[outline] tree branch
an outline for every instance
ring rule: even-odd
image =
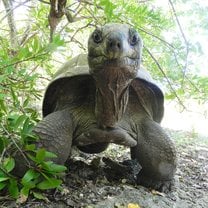
[[[18,46],[19,44],[18,42],[17,35],[17,31],[14,19],[13,7],[13,3],[12,0],[3,0],[3,3],[6,11],[6,15],[8,23],[8,25],[10,29],[10,41],[11,47],[14,51]]]
[[[48,54],[46,51],[45,53],[39,54],[26,58],[27,59],[17,61],[13,63],[6,65],[2,65],[4,66],[0,67],[0,69],[3,69],[7,67],[13,66],[20,63],[28,61],[41,56]]]
[[[65,13],[65,9],[67,1],[68,0],[50,0],[50,10],[48,18],[50,27],[50,42],[54,41],[53,40],[53,35],[55,31],[57,26],[61,20],[61,19]]]
[[[172,91],[179,102],[183,108],[183,110],[187,108],[186,107],[183,103],[182,101],[177,94],[169,79],[159,63],[152,53],[144,46],[144,48],[153,60],[163,75],[167,81]]]
[[[50,2],[49,2],[42,0],[38,0],[39,2],[50,5]]]
[[[185,64],[183,68],[183,78],[184,80],[185,76],[188,64],[189,47],[189,44],[187,39],[185,35],[180,22],[178,17],[174,6],[172,2],[172,0],[169,0],[169,3],[173,12],[173,14],[175,18],[181,34],[183,38],[185,44],[186,50],[186,57]]]
[[[4,16],[3,17],[0,21],[1,22],[6,18],[8,14],[12,12],[19,7],[25,4],[30,1],[32,0],[27,0],[25,1],[20,3],[16,6],[12,8],[10,8],[10,9],[6,15]],[[9,0],[2,0],[7,2]]]
[[[165,40],[148,31],[143,28],[140,27],[137,29],[155,38],[159,40],[168,46],[169,48],[174,49],[176,48],[171,44]]]
[[[5,125],[1,124],[2,128],[7,135],[12,141],[14,145],[15,145],[17,149],[23,157],[27,163],[28,166],[30,166],[30,162],[25,155],[20,147],[16,142],[13,136],[13,135],[10,134],[4,126]]]

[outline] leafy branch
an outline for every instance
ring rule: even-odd
[[[172,91],[182,107],[183,107],[183,110],[186,109],[186,108],[182,101],[177,94],[172,84],[171,83],[171,82],[164,71],[159,63],[152,53],[151,53],[149,49],[147,49],[144,45],[144,48],[153,60],[157,66],[158,68],[161,72],[165,78],[169,85]]]
[[[26,58],[22,60],[17,61],[13,63],[4,65],[1,67],[0,68],[1,69],[2,69],[12,66],[25,62],[36,59],[36,58],[41,57],[41,58],[46,55],[48,55],[48,52],[44,52],[44,53],[37,54]]]

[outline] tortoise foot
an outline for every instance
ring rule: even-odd
[[[173,190],[174,188],[174,182],[173,178],[172,180],[159,180],[153,179],[149,177],[142,175],[139,174],[137,177],[137,184],[144,186],[148,188],[156,190],[160,192],[167,193]]]

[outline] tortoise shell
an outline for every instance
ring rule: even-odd
[[[44,98],[42,112],[44,117],[53,112],[61,110],[71,105],[82,105],[88,98],[95,99],[95,95],[96,89],[95,82],[91,74],[89,73],[88,58],[86,54],[80,54],[68,62],[61,68],[57,72],[54,76],[54,78],[47,88]],[[164,98],[163,94],[161,90],[153,81],[148,73],[144,69],[139,69],[138,71],[137,78],[133,79],[130,85],[135,91],[134,96],[137,96],[145,110],[153,120],[159,123],[161,122],[164,112]]]

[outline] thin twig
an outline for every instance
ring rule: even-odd
[[[138,4],[142,3],[146,3],[151,1],[153,0],[140,0],[142,1],[138,1]]]
[[[75,14],[74,13],[73,19],[76,19],[77,15],[81,13],[80,12],[84,9],[85,9],[85,5],[84,7],[81,7],[80,10],[79,7],[76,8],[79,9],[78,12],[76,9],[75,11],[77,11]],[[79,6],[81,5],[80,3]]]
[[[191,79],[190,81],[190,79],[186,74],[185,77],[192,86],[194,88],[196,88],[194,89],[200,93],[202,93],[202,92],[192,81]]]
[[[101,17],[98,16],[97,18],[94,13],[94,12],[90,10],[91,8],[92,7],[88,8],[87,7],[85,8],[91,16],[91,18],[93,18],[96,23],[99,23],[98,18],[99,20],[99,18],[103,20],[103,16]]]
[[[4,66],[0,67],[0,69],[4,69],[5,67],[9,67],[20,63],[25,62],[38,57],[41,56],[48,54],[47,52],[44,53],[32,56],[22,60],[17,61],[13,63],[6,65],[2,65]]]
[[[81,4],[81,2],[79,2],[77,6],[74,10],[75,11],[76,11],[80,8]],[[75,13],[75,15],[76,15],[76,14]]]
[[[71,40],[74,39],[74,38],[78,32],[86,28],[90,25],[91,25],[91,22],[88,23],[84,26],[77,29],[73,35],[71,36]]]
[[[49,2],[42,0],[38,0],[39,2],[50,5],[50,2]]]
[[[167,81],[172,91],[179,102],[183,108],[183,110],[187,108],[185,106],[179,97],[178,96],[175,90],[166,74],[162,68],[157,60],[151,52],[144,46],[144,48],[153,60],[163,75]]]
[[[38,34],[38,31],[35,31],[35,32],[31,34],[29,32],[27,35],[25,32],[25,35],[21,41],[21,44],[20,44],[22,48],[25,44],[26,45],[27,42],[36,35]],[[30,34],[30,37],[29,35]]]
[[[14,18],[14,13],[12,9],[13,7],[13,2],[10,0],[3,0],[4,8],[5,6],[7,20],[9,29],[10,41],[11,48],[15,49],[19,46],[19,42],[17,38],[17,30]]]
[[[81,42],[76,39],[75,38],[71,36],[72,37],[69,36],[71,40],[70,41],[66,41],[66,43],[73,42],[77,43],[79,46],[79,47],[85,51],[86,51],[86,49]]]
[[[69,8],[75,5],[76,4],[81,4],[78,2],[74,2],[68,6],[65,7],[65,9],[67,9],[72,10],[70,9]]]
[[[188,45],[188,42],[184,33],[181,25],[177,15],[176,12],[175,8],[171,0],[169,0],[169,2],[173,11],[173,13],[176,19],[178,25],[181,33],[186,44]]]
[[[103,7],[102,7],[98,5],[96,5],[92,2],[85,0],[80,0],[81,3],[83,3],[87,4],[91,6],[95,6],[99,9],[102,9],[103,11]]]
[[[139,30],[157,39],[164,43],[169,47],[172,49],[175,49],[175,47],[171,44],[165,40],[148,31],[143,28],[139,27],[138,30]]]
[[[2,128],[12,141],[13,143],[16,147],[27,163],[29,167],[30,166],[30,162],[29,161],[19,146],[13,138],[13,137],[7,130],[4,126],[4,125],[1,124]]]
[[[174,6],[172,2],[172,0],[169,0],[169,3],[171,7],[176,20],[178,26],[182,36],[185,43],[186,49],[186,59],[185,64],[183,70],[183,77],[185,77],[186,72],[188,64],[189,47],[189,44],[187,39],[185,35],[180,22],[178,17]]]
[[[16,9],[21,6],[25,4],[31,0],[27,0],[25,1],[20,3],[16,6],[13,8],[9,10],[11,11],[8,11],[6,15],[2,17],[2,19],[0,21],[1,22],[6,18],[8,14]]]

